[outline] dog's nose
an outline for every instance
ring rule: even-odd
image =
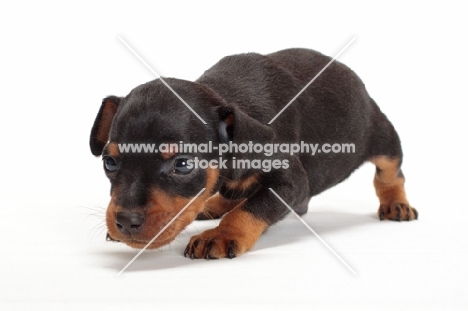
[[[145,217],[143,214],[136,212],[117,212],[116,215],[116,225],[118,229],[121,233],[128,234],[134,234],[139,233],[142,229],[145,221]]]

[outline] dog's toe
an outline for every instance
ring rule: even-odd
[[[238,249],[236,246],[236,241],[223,234],[223,232],[217,228],[208,230],[199,235],[192,237],[184,252],[184,256],[193,259],[202,259],[200,258],[208,259],[233,258],[238,255]]]
[[[384,204],[380,205],[378,212],[379,219],[382,220],[407,221],[418,219],[418,213],[416,209],[412,207],[405,203],[395,202],[389,204]]]

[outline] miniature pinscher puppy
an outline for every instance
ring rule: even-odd
[[[222,217],[218,226],[191,238],[183,255],[192,258],[213,259],[238,256],[251,249],[266,229],[286,216],[290,210],[269,189],[273,190],[300,215],[306,212],[310,198],[341,182],[367,160],[376,165],[374,184],[379,201],[378,218],[398,221],[417,219],[418,213],[408,202],[404,188],[405,179],[401,170],[402,150],[397,132],[367,92],[363,83],[354,72],[336,60],[274,120],[270,122],[331,59],[315,51],[304,49],[289,49],[266,55],[251,53],[225,57],[194,82],[171,78],[163,79],[198,115],[189,110],[160,79],[136,87],[125,97],[110,96],[103,100],[91,131],[90,144],[92,155],[103,157],[104,169],[111,183],[111,197],[106,214],[108,237],[136,248],[143,248],[204,188],[203,192],[158,237],[148,248],[156,248],[171,242],[192,220]],[[354,144],[353,153],[277,153],[270,155],[235,150],[223,155],[227,161],[225,165],[202,168],[191,165],[194,159],[216,160],[220,157],[216,149],[211,152],[172,150],[157,152],[121,152],[121,144],[205,144],[210,141],[215,147],[224,144],[287,144],[304,142],[320,144]],[[286,164],[267,170],[258,167],[236,166],[238,160],[249,161],[274,159]]]

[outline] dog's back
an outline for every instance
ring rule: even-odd
[[[360,78],[344,64],[334,61],[304,91],[270,126],[274,128],[276,135],[275,142],[297,143],[302,141],[321,145],[326,144],[354,145],[353,154],[337,153],[300,154],[300,159],[309,177],[310,195],[314,195],[344,180],[367,159],[371,157],[369,146],[375,131],[380,131],[373,120],[379,119],[382,126],[392,128],[368,94]],[[330,62],[331,58],[313,50],[303,49],[289,49],[266,55],[251,53],[225,57],[201,76],[197,82],[207,85],[216,92],[230,104],[238,107],[247,114],[265,125],[287,104]]]

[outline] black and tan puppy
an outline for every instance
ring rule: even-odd
[[[164,79],[207,124],[203,123],[158,79],[137,87],[125,97],[112,96],[104,99],[91,132],[90,143],[92,154],[103,157],[105,171],[111,182],[111,199],[106,214],[109,237],[137,248],[143,248],[203,187],[207,189],[148,247],[155,248],[171,242],[192,220],[224,216],[219,226],[191,238],[185,252],[191,258],[232,258],[249,250],[268,227],[285,217],[289,210],[268,188],[272,189],[300,214],[305,213],[311,197],[341,182],[367,160],[377,165],[374,183],[380,203],[378,214],[381,220],[412,220],[417,218],[417,212],[407,201],[404,188],[404,178],[401,170],[402,154],[399,138],[393,126],[370,97],[361,81],[354,72],[339,62],[334,62],[272,123],[268,124],[287,103],[329,62],[330,58],[314,51],[303,49],[290,49],[266,55],[252,53],[225,57],[194,82],[171,78]],[[270,156],[260,153],[231,153],[225,156],[226,165],[204,169],[188,165],[194,159],[218,160],[218,151],[185,153],[181,150],[148,153],[122,152],[118,144],[131,143],[151,143],[157,145],[180,142],[193,144],[254,143],[279,143],[355,144],[354,153],[299,153],[295,154],[279,153]],[[256,168],[233,168],[232,163],[238,160],[262,160],[275,159],[286,165],[268,170]]]

